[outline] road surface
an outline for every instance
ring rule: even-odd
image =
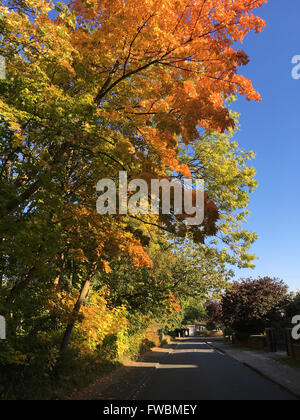
[[[177,345],[169,358],[161,363],[150,378],[135,397],[136,400],[171,400],[175,401],[182,400],[280,400],[296,400],[293,396],[277,385],[264,378],[250,369],[220,352],[213,349],[200,339],[187,339]]]

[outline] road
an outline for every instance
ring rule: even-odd
[[[221,353],[213,349],[205,342],[200,339],[187,339],[177,345],[170,357],[166,360],[162,362],[135,398],[137,400],[171,400],[175,401],[182,400],[277,400],[296,400],[293,396],[275,384],[264,378],[242,364]]]

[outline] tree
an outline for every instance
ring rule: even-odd
[[[256,173],[254,167],[249,167],[249,163],[255,156],[254,152],[241,150],[234,138],[238,125],[238,114],[231,112],[232,117],[236,123],[235,129],[231,129],[224,133],[220,133],[216,131],[205,131],[193,146],[193,152],[186,153],[182,148],[181,161],[189,166],[193,176],[197,176],[205,180],[206,191],[217,207],[219,212],[218,229],[217,235],[210,241],[206,240],[206,245],[218,253],[220,260],[231,265],[236,265],[241,268],[253,268],[256,256],[249,252],[250,247],[257,238],[256,234],[248,231],[245,227],[245,222],[250,213],[248,207],[250,195],[257,186]]]
[[[218,301],[207,301],[205,305],[208,321],[207,328],[210,330],[214,330],[221,327],[223,324],[222,311],[222,307],[220,302]]]
[[[130,175],[150,174],[154,177],[166,176],[166,167],[190,175],[186,165],[179,165],[176,158],[178,137],[186,144],[198,139],[197,126],[223,131],[235,124],[221,98],[237,93],[259,100],[249,80],[237,74],[238,66],[248,64],[246,53],[233,50],[234,41],[243,41],[244,36],[254,28],[258,33],[265,23],[251,12],[265,0],[250,3],[245,1],[225,2],[193,2],[188,8],[183,0],[173,3],[125,1],[72,1],[70,6],[60,5],[55,7],[59,15],[55,18],[49,18],[52,2],[42,1],[35,5],[32,1],[9,1],[9,7],[3,4],[1,10],[3,17],[3,37],[1,51],[8,61],[8,82],[3,84],[3,97],[1,106],[11,145],[4,155],[4,173],[13,173],[14,182],[8,181],[6,194],[7,200],[2,205],[2,216],[24,209],[38,197],[38,192],[47,188],[58,178],[72,178],[72,185],[62,183],[60,192],[75,194],[79,186],[85,189],[98,180],[93,178],[85,188],[82,180],[87,173],[90,178],[108,173],[112,176],[121,168],[130,169]]]
[[[291,299],[286,309],[286,315],[289,322],[290,322],[293,317],[299,315],[300,313],[300,294],[299,291],[296,295],[292,296],[291,295]]]
[[[249,155],[242,152],[229,139],[237,122],[226,101],[239,93],[249,99],[261,100],[250,81],[239,73],[249,60],[245,52],[236,50],[234,46],[253,30],[260,33],[265,23],[253,12],[267,0],[213,0],[177,1],[161,0],[72,0],[69,5],[45,0],[4,0],[0,6],[0,53],[7,61],[7,79],[0,81],[0,193],[0,258],[1,280],[1,308],[8,313],[9,322],[20,322],[21,336],[34,337],[44,329],[39,325],[36,332],[35,313],[45,322],[58,318],[49,313],[45,303],[52,292],[66,297],[69,316],[50,328],[64,336],[62,348],[66,349],[80,312],[88,305],[91,288],[95,287],[100,296],[104,282],[111,290],[111,305],[126,304],[130,310],[136,307],[142,320],[142,295],[153,311],[160,305],[176,308],[181,296],[207,296],[208,292],[224,287],[230,276],[226,264],[250,265],[252,260],[246,251],[254,237],[234,221],[235,212],[247,203],[249,190],[254,186],[254,171],[246,168]],[[205,220],[201,226],[186,227],[184,214],[134,216],[121,213],[104,217],[96,213],[96,184],[102,177],[117,180],[120,170],[127,171],[129,179],[144,178],[149,185],[151,179],[176,179],[181,182],[183,177],[207,178],[208,186],[205,195]],[[219,232],[232,254],[214,244],[207,244],[208,238],[215,238]],[[158,232],[164,235],[165,241],[157,241]],[[27,309],[33,300],[36,311]],[[171,245],[171,249],[165,250],[165,242]],[[211,154],[214,164],[205,156]],[[245,214],[237,216],[241,223]],[[166,259],[160,263],[160,254]],[[233,193],[227,193],[229,185]],[[166,261],[172,269],[167,270]]]
[[[222,309],[224,326],[232,328],[236,333],[255,334],[259,334],[263,332],[268,322],[271,322],[286,305],[289,300],[288,290],[288,286],[278,279],[264,277],[256,280],[248,279],[233,283],[222,298]]]
[[[205,309],[203,304],[200,300],[196,300],[196,298],[191,298],[187,299],[183,308],[183,313],[184,317],[182,323],[182,324],[186,325],[190,324],[194,324],[195,321],[205,321],[206,316]]]
[[[67,6],[42,0],[38,2],[10,0],[1,4],[1,30],[0,53],[7,59],[7,79],[0,82],[3,141],[1,152],[2,174],[1,230],[5,239],[2,243],[1,252],[4,270],[10,270],[4,262],[12,252],[17,260],[12,263],[20,268],[17,292],[39,277],[37,266],[50,266],[55,271],[55,263],[66,250],[61,238],[67,235],[66,224],[77,223],[78,215],[88,212],[92,221],[81,237],[92,235],[97,215],[95,211],[95,187],[100,177],[116,178],[119,170],[127,170],[130,178],[141,177],[145,179],[170,177],[170,173],[191,176],[188,164],[179,162],[178,142],[188,145],[199,141],[199,128],[221,132],[235,126],[235,121],[223,100],[239,92],[249,99],[261,100],[249,80],[238,74],[238,68],[249,63],[245,52],[234,50],[234,43],[241,40],[252,30],[260,32],[265,23],[251,12],[266,1],[203,2],[196,1],[187,6],[184,1],[147,1],[142,4],[136,0],[124,1],[73,1]],[[190,228],[195,242],[204,242],[206,236],[216,236],[219,215],[216,207],[208,196],[204,226]],[[182,219],[171,215],[140,217],[138,222],[159,226],[174,235],[185,237],[189,230]],[[109,238],[125,238],[132,255],[136,255],[137,239],[127,233],[132,221],[126,216],[116,215]],[[101,267],[107,267],[109,256],[115,254],[115,248],[108,248],[99,259]],[[102,219],[97,226],[100,244],[105,234],[107,223]],[[32,226],[38,226],[39,232],[32,238]],[[26,264],[24,260],[24,243],[28,244]],[[55,223],[57,229],[53,236],[51,228]],[[43,244],[48,234],[50,246]],[[139,261],[148,263],[145,255]],[[65,238],[68,247],[70,241]]]

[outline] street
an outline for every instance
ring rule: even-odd
[[[203,339],[190,338],[184,340],[177,345],[169,358],[161,363],[150,378],[135,397],[136,400],[171,400],[175,401],[182,400],[296,400],[296,398],[275,384],[243,365],[209,346]]]

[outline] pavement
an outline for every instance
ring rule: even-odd
[[[267,400],[272,401],[281,400],[288,401],[297,399],[294,395],[251,369],[236,359],[214,348],[204,340],[191,338],[181,340],[170,353],[168,359],[160,363],[147,381],[134,396],[134,400],[170,400],[174,401],[187,400]]]
[[[162,400],[172,401],[234,400],[297,400],[296,393],[288,391],[288,387],[284,388],[277,383],[268,379],[252,367],[248,366],[251,356],[243,354],[243,358],[227,346],[223,348],[222,342],[211,339],[191,338],[178,340],[162,348],[156,348],[142,356],[138,361],[128,363],[105,377],[101,378],[87,389],[73,394],[69,399],[76,400],[131,400],[140,401],[149,400],[153,401]],[[263,363],[260,359],[261,369]]]
[[[300,399],[300,370],[281,363],[277,359],[287,358],[286,352],[268,353],[261,351],[256,351],[236,348],[219,340],[212,340],[207,342],[212,347],[248,367],[269,380],[277,384],[282,388],[291,393],[299,399]]]

